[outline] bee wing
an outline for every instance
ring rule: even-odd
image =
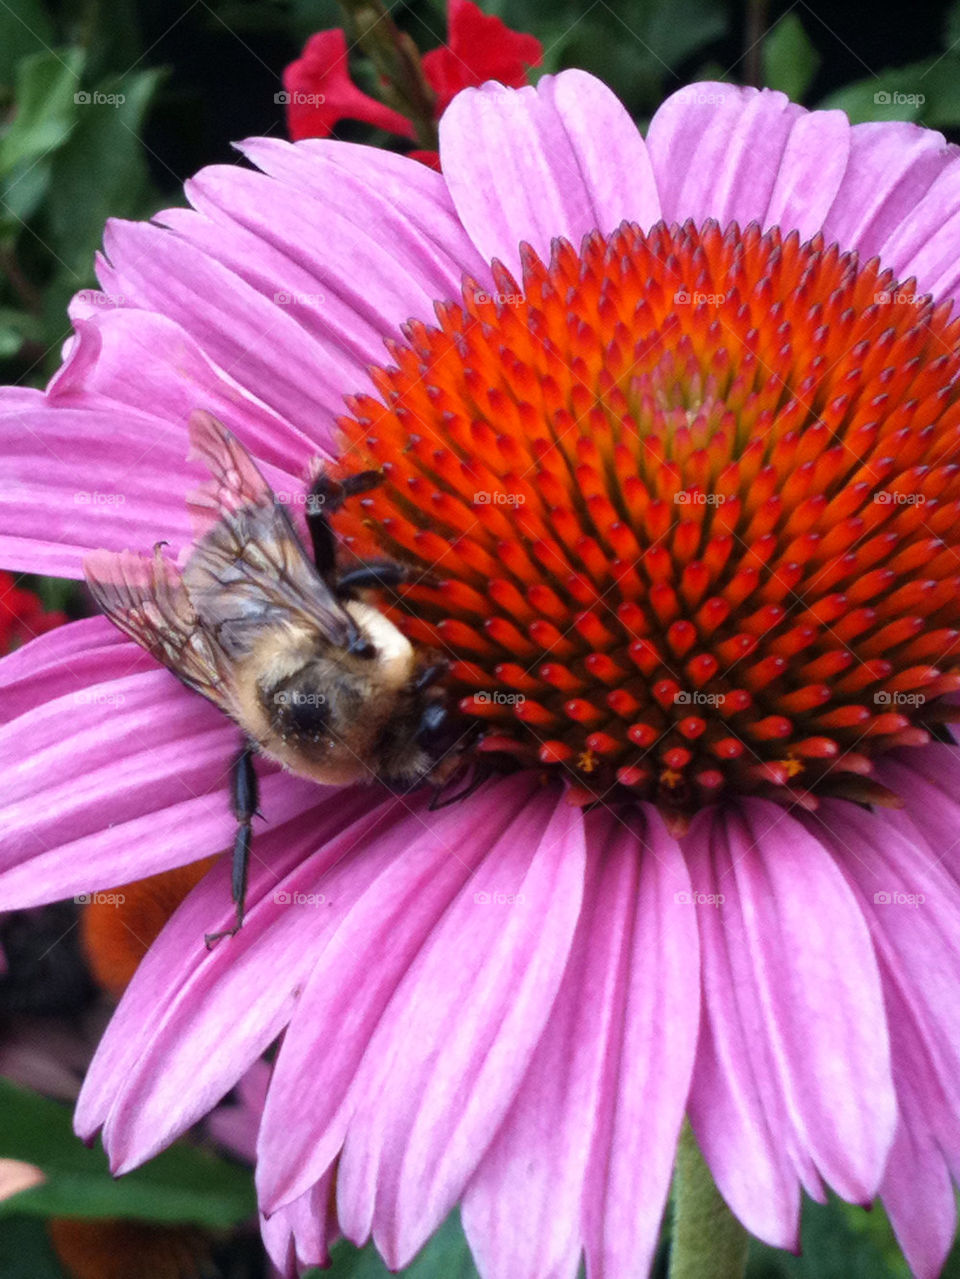
[[[99,606],[115,625],[190,686],[224,709],[229,710],[229,670],[222,653],[204,630],[185,590],[179,572],[172,563],[164,559],[158,543],[152,557],[129,551],[117,553],[100,550],[92,553],[84,560],[84,570],[91,592]]]
[[[212,414],[201,410],[191,416],[190,431],[193,453],[205,462],[214,478],[188,499],[195,519],[206,527],[182,571],[185,590],[198,616],[231,658],[249,653],[263,625],[284,623],[320,634],[328,643],[346,648],[356,635],[356,624],[314,568],[302,546],[291,519],[243,446]]]

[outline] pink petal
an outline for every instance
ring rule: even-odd
[[[681,222],[691,217],[697,225],[712,217],[724,228],[734,219],[743,226],[755,220],[765,227],[778,224],[785,230],[797,229],[805,239],[818,230],[840,184],[848,156],[850,127],[840,111],[808,113],[778,92],[741,88],[725,83],[702,82],[680,90],[667,99],[652,118],[647,141],[666,222]]]
[[[359,1105],[351,1122],[338,1173],[338,1215],[346,1236],[361,1240],[373,1226],[375,1242],[391,1267],[404,1266],[452,1208],[511,1103],[549,1015],[565,967],[580,905],[585,852],[582,817],[548,788],[529,800],[505,834],[489,849],[475,877],[445,913],[395,993],[370,1042],[355,1083]]]
[[[871,1199],[881,1179],[897,1117],[880,980],[868,929],[853,893],[821,843],[792,818],[765,801],[745,801],[737,813],[714,819],[710,834],[701,829],[690,849],[693,882],[707,869],[706,849],[713,866],[712,880],[727,900],[700,917],[707,1015],[731,1096],[715,1113],[701,1075],[691,1097],[691,1113],[701,1146],[724,1196],[751,1231],[783,1231],[791,1205],[783,1196],[783,1167],[772,1168],[776,1148],[788,1151],[802,1180],[807,1159],[847,1199],[862,1202]],[[751,1196],[749,1153],[758,1151],[757,1135],[746,1131],[757,1113],[764,1115],[770,1136],[765,1178],[773,1192],[780,1183],[779,1206]],[[753,1095],[742,1084],[755,1077]]]
[[[942,1148],[952,1149],[954,1161],[960,1151],[956,1113],[944,1100],[910,1009],[898,991],[887,988],[887,999],[899,1112],[897,1130],[880,1193],[903,1252],[916,1279],[936,1279],[951,1248],[956,1228],[956,1205],[952,1182]]]
[[[141,653],[133,644],[104,645],[95,678],[88,678],[85,666],[74,682],[61,671],[53,682],[58,695],[37,704],[0,729],[0,762],[5,780],[0,828],[0,909],[12,909],[118,885],[209,855],[231,843],[235,823],[229,812],[227,774],[241,738],[232,722],[153,663],[145,670]],[[277,775],[264,779],[264,810],[274,819],[286,804],[300,810],[311,785]],[[52,636],[43,646],[47,655],[58,651]],[[85,628],[92,638],[101,633],[101,624]],[[20,695],[37,701],[29,685]],[[45,666],[41,666],[35,680],[43,681]]]
[[[863,259],[880,254],[890,238],[911,214],[936,179],[953,161],[953,150],[947,148],[941,135],[908,123],[866,123],[852,127],[848,165],[832,205],[824,220],[824,231],[828,241],[837,241],[843,249],[857,249]],[[898,268],[884,257],[883,265]]]
[[[15,570],[75,578],[81,576],[81,560],[86,553],[101,546],[118,550],[128,546],[148,547],[161,537],[178,546],[189,540],[190,530],[182,495],[191,482],[186,460],[186,428],[125,407],[53,410],[45,406],[0,412],[0,455],[3,459],[4,483],[0,490],[0,565]]]
[[[273,298],[287,286],[282,278],[269,281],[269,294],[251,284],[203,250],[159,225],[111,220],[105,231],[105,249],[110,262],[100,261],[98,271],[105,292],[125,297],[128,305],[162,313],[182,326],[221,370],[304,434],[310,436],[334,414],[342,411],[342,397],[359,375],[356,363],[344,353],[337,357],[303,327],[295,315]],[[252,241],[239,235],[235,236],[250,250]]]
[[[287,1025],[299,994],[313,966],[320,942],[348,907],[363,868],[366,842],[377,828],[400,810],[400,800],[378,801],[379,791],[358,787],[341,792],[303,785],[318,800],[268,829],[255,829],[245,921],[239,933],[206,951],[204,934],[230,927],[234,919],[229,887],[229,857],[221,860],[182,903],[140,965],[104,1037],[86,1079],[74,1122],[80,1135],[88,1138],[103,1124],[103,1139],[115,1170],[126,1170],[152,1156],[215,1106]],[[195,857],[208,850],[194,847]]]
[[[596,228],[607,234],[625,219],[651,225],[661,214],[645,143],[627,112],[609,89],[593,77],[576,70],[542,78],[536,88],[508,89],[494,82],[458,94],[440,121],[440,148],[443,171],[462,222],[484,259],[499,258],[519,278],[519,243],[526,240],[547,260],[552,239],[562,235],[578,247],[583,236]]]
[[[459,220],[442,175],[410,159],[374,147],[312,139],[295,145],[269,138],[253,138],[238,147],[259,168],[323,209],[333,204],[381,241],[395,248],[403,246],[402,260],[421,289],[432,298],[458,297],[463,272],[479,278],[489,271]]]
[[[259,1142],[258,1187],[262,1204],[267,1211],[298,1196],[326,1170],[343,1144],[348,1122],[358,1102],[355,1080],[368,1043],[393,994],[441,918],[474,874],[483,850],[493,845],[519,816],[538,784],[528,778],[518,778],[485,788],[469,806],[455,805],[431,815],[422,828],[411,822],[385,834],[377,851],[370,850],[362,868],[368,883],[328,941],[303,992],[277,1061]],[[338,1026],[338,1030],[317,1059],[315,1027]],[[469,823],[470,842],[463,841],[464,823]]]
[[[730,864],[722,826],[712,814],[698,816],[684,842],[690,861],[693,891],[690,902],[677,905],[697,918],[703,955],[703,1007],[695,1073],[690,1094],[689,1113],[698,1142],[726,1201],[753,1234],[777,1247],[795,1250],[799,1240],[800,1189],[788,1146],[790,1126],[756,988],[748,969],[747,944],[730,877]]]
[[[482,1274],[491,1279],[574,1279],[586,1233],[590,1274],[645,1274],[652,1258],[671,1175],[678,1129],[685,1109],[697,1033],[699,982],[698,946],[693,912],[677,913],[675,897],[690,888],[681,852],[651,811],[647,830],[629,831],[611,816],[591,816],[587,828],[591,861],[580,920],[564,980],[548,1024],[517,1097],[467,1191],[463,1209],[464,1227]]]
[[[877,954],[881,957],[901,999],[909,1004],[913,1021],[954,1110],[960,1114],[960,1006],[953,994],[960,986],[960,953],[956,944],[960,927],[960,888],[939,863],[939,855],[922,841],[903,835],[882,817],[837,800],[824,804],[818,821],[810,820],[825,845],[832,850],[845,875],[857,889],[861,907],[870,924]]]
[[[916,278],[919,292],[932,292],[937,299],[955,295],[960,281],[960,265],[956,249],[960,220],[960,158],[954,153],[926,191],[914,190],[914,200],[909,211],[885,240],[879,252],[883,265],[892,268],[900,280]]]
[[[285,470],[288,476],[299,476],[319,447],[329,451],[332,439],[315,430],[308,436],[294,429],[254,395],[215,365],[181,326],[162,315],[135,309],[113,308],[99,311],[92,319],[75,321],[75,336],[66,359],[48,386],[49,403],[54,407],[101,408],[112,410],[122,404],[158,418],[158,430],[171,423],[183,430],[195,408],[205,408],[224,420],[260,457]]]
[[[268,1218],[261,1218],[261,1231],[267,1253],[285,1279],[297,1279],[304,1269],[313,1266],[326,1267],[329,1263],[328,1241],[335,1231],[335,1218],[331,1206],[334,1175],[332,1170],[297,1199],[281,1208]]]
[[[0,722],[7,722],[35,707],[68,694],[81,693],[102,680],[106,671],[120,677],[137,672],[157,669],[155,661],[143,650],[128,641],[117,628],[101,616],[60,626],[36,638],[0,660]]]

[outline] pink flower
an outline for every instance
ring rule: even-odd
[[[138,968],[95,1058],[77,1109],[78,1132],[101,1135],[118,1172],[146,1159],[216,1105],[273,1042],[280,1039],[259,1133],[257,1176],[269,1248],[285,1269],[324,1258],[334,1177],[338,1228],[402,1267],[457,1202],[483,1279],[574,1276],[582,1251],[591,1277],[645,1274],[656,1245],[680,1124],[687,1112],[722,1194],[751,1232],[782,1248],[796,1245],[801,1189],[864,1203],[881,1193],[915,1274],[936,1275],[954,1235],[952,1175],[960,1166],[960,865],[957,854],[960,766],[942,721],[958,682],[958,326],[947,315],[960,278],[960,160],[939,135],[904,124],[850,126],[842,112],[807,113],[778,94],[704,83],[673,95],[643,137],[605,86],[577,71],[516,91],[492,85],[458,95],[440,123],[443,176],[397,155],[335,142],[248,141],[241,148],[261,173],[228,165],[202,171],[186,189],[193,207],[107,228],[99,304],[81,294],[72,310],[76,334],[47,393],[7,390],[0,419],[6,474],[0,556],[10,568],[76,576],[90,548],[190,548],[186,419],[199,406],[227,420],[283,500],[296,501],[313,455],[384,466],[386,483],[336,518],[346,549],[399,553],[433,577],[393,599],[390,614],[417,640],[444,645],[454,661],[449,681],[501,772],[464,802],[430,813],[428,792],[390,797],[372,785],[329,790],[265,767],[244,928],[207,954],[202,936],[232,922],[226,857],[192,890]],[[236,727],[97,617],[46,635],[4,660],[6,810],[0,827],[0,910],[137,879],[228,847],[234,835],[224,788]]]

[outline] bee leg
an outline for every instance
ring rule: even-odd
[[[232,808],[238,824],[233,849],[231,884],[232,890],[232,899],[236,907],[236,923],[233,928],[205,936],[205,943],[208,949],[221,938],[235,935],[243,924],[252,834],[252,819],[258,812],[258,783],[253,764],[254,747],[247,742],[232,765],[231,776]]]
[[[394,588],[410,578],[411,568],[389,561],[383,561],[356,568],[340,576],[336,585],[336,594],[341,598],[357,590],[380,588]]]
[[[321,576],[332,585],[335,579],[335,540],[328,517],[336,512],[347,498],[374,488],[383,481],[383,473],[378,470],[369,470],[348,477],[341,481],[336,481],[322,472],[317,476],[307,494],[305,516],[310,534],[316,567]]]
[[[444,791],[448,789],[451,783],[457,781],[457,776],[443,786],[437,788],[429,806],[429,811],[437,811],[469,797],[492,776],[492,769],[474,765],[474,774],[468,784],[460,791],[448,796],[444,797]]]

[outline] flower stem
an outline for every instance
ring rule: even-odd
[[[730,1211],[717,1189],[710,1172],[701,1154],[689,1122],[685,1121],[679,1140],[674,1180],[674,1210],[670,1254],[669,1279],[741,1279],[745,1273],[749,1239],[747,1232]]]
[[[426,149],[435,150],[439,144],[433,111],[435,96],[423,73],[419,52],[412,39],[397,28],[381,0],[340,0],[351,33],[363,51],[371,60],[381,81],[389,105],[409,119],[414,127],[419,144]]]

